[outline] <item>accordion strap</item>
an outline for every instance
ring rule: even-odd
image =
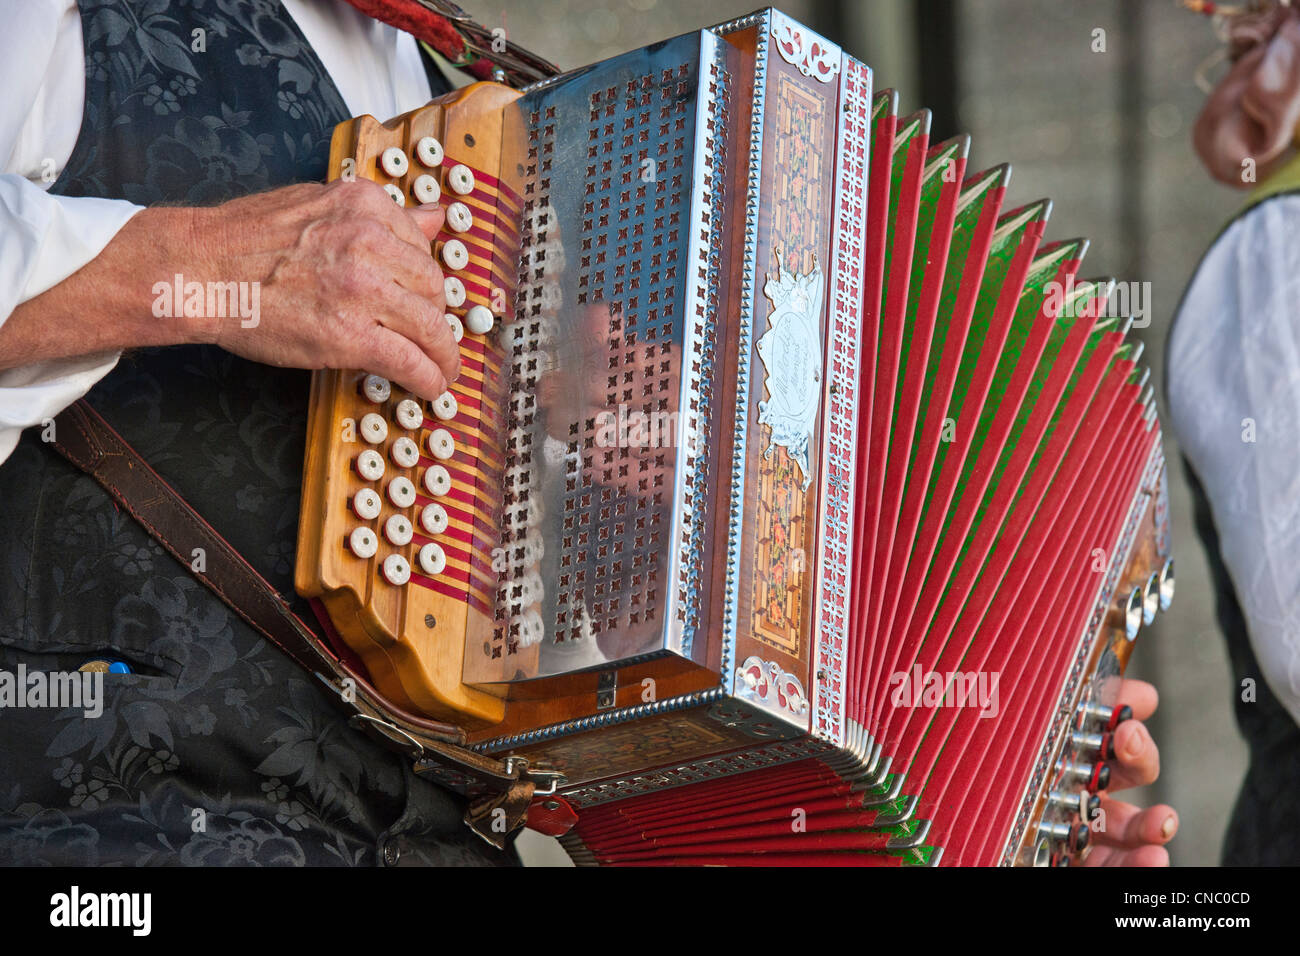
[[[414,715],[391,704],[363,676],[334,654],[327,644],[295,614],[283,597],[134,450],[85,400],[80,400],[56,416],[54,449],[93,478],[150,533],[152,537],[255,630],[331,689],[330,697],[347,715],[350,724],[415,761],[417,772],[447,782],[463,783],[471,791],[485,792],[466,810],[465,823],[493,846],[503,847],[507,836],[523,824],[537,784],[548,782],[552,791],[559,774],[531,770],[523,758],[491,759],[465,748],[465,732],[459,727]],[[203,561],[193,560],[196,548],[202,548]]]

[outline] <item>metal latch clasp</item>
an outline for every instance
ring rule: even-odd
[[[530,767],[526,758],[514,755],[503,758],[507,774],[513,774],[518,766],[520,776],[525,776],[533,780],[535,785],[534,796],[548,796],[556,793],[559,786],[566,782],[567,778],[562,772],[545,768],[534,768]]]

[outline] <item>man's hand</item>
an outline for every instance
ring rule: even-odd
[[[195,211],[195,240],[208,257],[208,268],[216,279],[261,282],[261,319],[256,327],[246,328],[238,321],[207,320],[212,341],[233,353],[268,364],[304,368],[356,368],[379,374],[427,398],[436,398],[459,373],[459,350],[445,316],[443,276],[428,247],[441,227],[445,217],[442,208],[403,210],[377,185],[363,179],[350,182],[297,185]]]
[[[377,373],[427,398],[437,397],[459,373],[459,350],[446,320],[442,273],[428,250],[431,239],[441,229],[445,214],[440,207],[408,210],[397,207],[377,184],[361,181],[293,185],[206,208],[151,207],[134,216],[92,263],[17,309],[0,327],[0,368],[143,346],[209,342],[257,362],[297,368],[355,368]],[[238,316],[184,316],[180,303],[169,317],[156,315],[154,285],[172,282],[177,274],[186,283],[258,283],[259,305],[256,324]]]
[[[1177,812],[1165,804],[1143,809],[1104,795],[1100,798],[1105,828],[1090,833],[1094,847],[1084,864],[1090,866],[1168,866],[1169,857],[1164,845],[1175,835],[1178,825]],[[1134,680],[1123,680],[1115,706],[1129,705],[1134,718],[1117,725],[1113,740],[1115,755],[1111,762],[1110,793],[1152,783],[1159,775],[1159,752],[1143,721],[1153,715],[1158,703],[1158,693],[1150,683]]]

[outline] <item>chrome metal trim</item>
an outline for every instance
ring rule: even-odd
[[[618,669],[610,669],[599,673],[597,680],[597,688],[596,707],[598,711],[613,709],[616,705],[616,699],[618,683]]]
[[[632,707],[616,709],[599,714],[550,725],[522,733],[488,740],[472,745],[471,750],[482,753],[496,753],[510,748],[527,746],[571,734],[624,723],[641,718],[678,711],[710,703],[724,696],[722,688],[710,688],[709,690]]]
[[[906,837],[898,836],[891,838],[886,845],[887,850],[901,850],[914,849],[923,845],[930,832],[932,823],[929,819],[920,821],[915,831]]]
[[[723,280],[718,251],[724,226],[725,187],[727,178],[726,113],[730,93],[725,64],[726,42],[708,31],[700,33],[692,191],[689,214],[690,234],[686,257],[688,280],[683,306],[682,376],[679,383],[678,414],[675,438],[679,459],[674,471],[672,541],[682,543],[674,552],[668,593],[676,596],[676,614],[667,624],[672,631],[669,646],[683,656],[691,659],[699,623],[705,543],[711,523],[707,511],[709,481],[717,482],[708,469],[717,322],[715,312]],[[690,427],[693,415],[698,427]],[[683,452],[691,458],[683,463]]]
[[[1124,638],[1130,642],[1136,641],[1145,618],[1143,591],[1141,586],[1136,586],[1129,591],[1121,610]]]
[[[401,727],[374,716],[362,713],[354,713],[348,717],[348,726],[363,730],[367,727],[371,727],[378,733],[392,742],[405,747],[408,751],[408,756],[414,760],[424,759],[424,747],[419,741]]]
[[[1044,837],[1037,840],[1035,847],[1031,865],[1036,868],[1043,868],[1050,867],[1051,855],[1051,841]]]
[[[709,28],[713,32],[721,36],[742,30],[760,24],[766,24],[769,10],[761,10]]]
[[[1175,561],[1170,557],[1164,562],[1159,573],[1158,582],[1159,607],[1161,611],[1168,610],[1172,603],[1175,591]]]
[[[882,806],[898,799],[902,794],[903,774],[894,774],[885,793],[864,800],[861,805],[864,808],[872,808]]]
[[[870,787],[877,787],[883,785],[892,764],[892,756],[883,754],[883,748],[877,745],[875,759],[869,769],[867,780]]]
[[[860,374],[858,352],[862,321],[861,264],[865,246],[872,84],[871,70],[853,58],[844,54],[840,72],[835,195],[833,205],[836,212],[831,235],[830,290],[828,310],[823,439],[821,455],[820,496],[825,505],[820,512],[818,538],[820,542],[815,579],[820,598],[814,615],[811,693],[813,701],[811,732],[840,746],[847,740],[845,684],[849,649],[848,631],[849,589],[854,540],[852,515],[857,493],[855,481],[858,439],[857,402]]]
[[[829,83],[835,80],[843,65],[840,47],[777,10],[773,10],[770,27],[771,35],[776,41],[778,55],[803,75],[821,83]],[[787,52],[785,44],[798,47],[791,52]]]
[[[741,265],[738,352],[735,407],[736,419],[731,471],[731,498],[729,510],[720,674],[723,685],[734,691],[736,675],[734,671],[739,607],[741,548],[744,521],[743,508],[748,447],[748,433],[753,337],[757,319],[756,288],[758,265],[755,259],[761,189],[764,124],[769,46],[768,31],[771,9],[755,15],[755,23],[762,26],[757,38],[745,204],[744,253]]]
[[[750,655],[737,669],[737,687],[735,698],[745,700],[771,714],[792,722],[799,730],[808,731],[809,702],[807,693],[797,675],[786,671],[775,662],[765,660],[757,655]]]
[[[1143,598],[1142,605],[1142,620],[1143,626],[1149,626],[1153,623],[1160,608],[1160,596],[1159,592],[1160,584],[1159,571],[1151,573],[1142,587]]]
[[[873,826],[892,826],[901,824],[911,819],[915,813],[919,803],[919,794],[907,797],[903,807],[897,812],[893,814],[878,815]]]

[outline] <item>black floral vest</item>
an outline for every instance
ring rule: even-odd
[[[97,657],[125,662],[133,673],[105,675],[103,715],[89,719],[79,710],[0,708],[0,862],[10,864],[373,864],[377,862],[513,863],[513,854],[497,854],[462,827],[459,799],[414,776],[407,763],[346,726],[308,675],[251,630],[162,549],[92,481],[55,454],[32,428],[0,470],[0,671],[70,671]],[[276,0],[80,0],[87,76],[84,121],[73,155],[53,191],[66,195],[123,198],[138,203],[208,204],[294,182],[324,179],[331,129],[349,116],[340,95],[295,23]],[[283,594],[291,595],[309,374],[253,364],[211,346],[131,351],[88,397],[126,439]]]
[[[1216,593],[1216,618],[1226,640],[1234,682],[1231,689],[1238,726],[1249,747],[1249,763],[1223,838],[1221,862],[1224,866],[1300,866],[1300,821],[1295,808],[1300,789],[1300,728],[1268,686],[1251,646],[1246,621],[1219,547],[1219,540],[1207,495],[1189,462],[1183,461],[1192,496],[1196,529],[1203,543]],[[1250,679],[1255,691],[1254,699],[1243,699],[1243,682]]]

